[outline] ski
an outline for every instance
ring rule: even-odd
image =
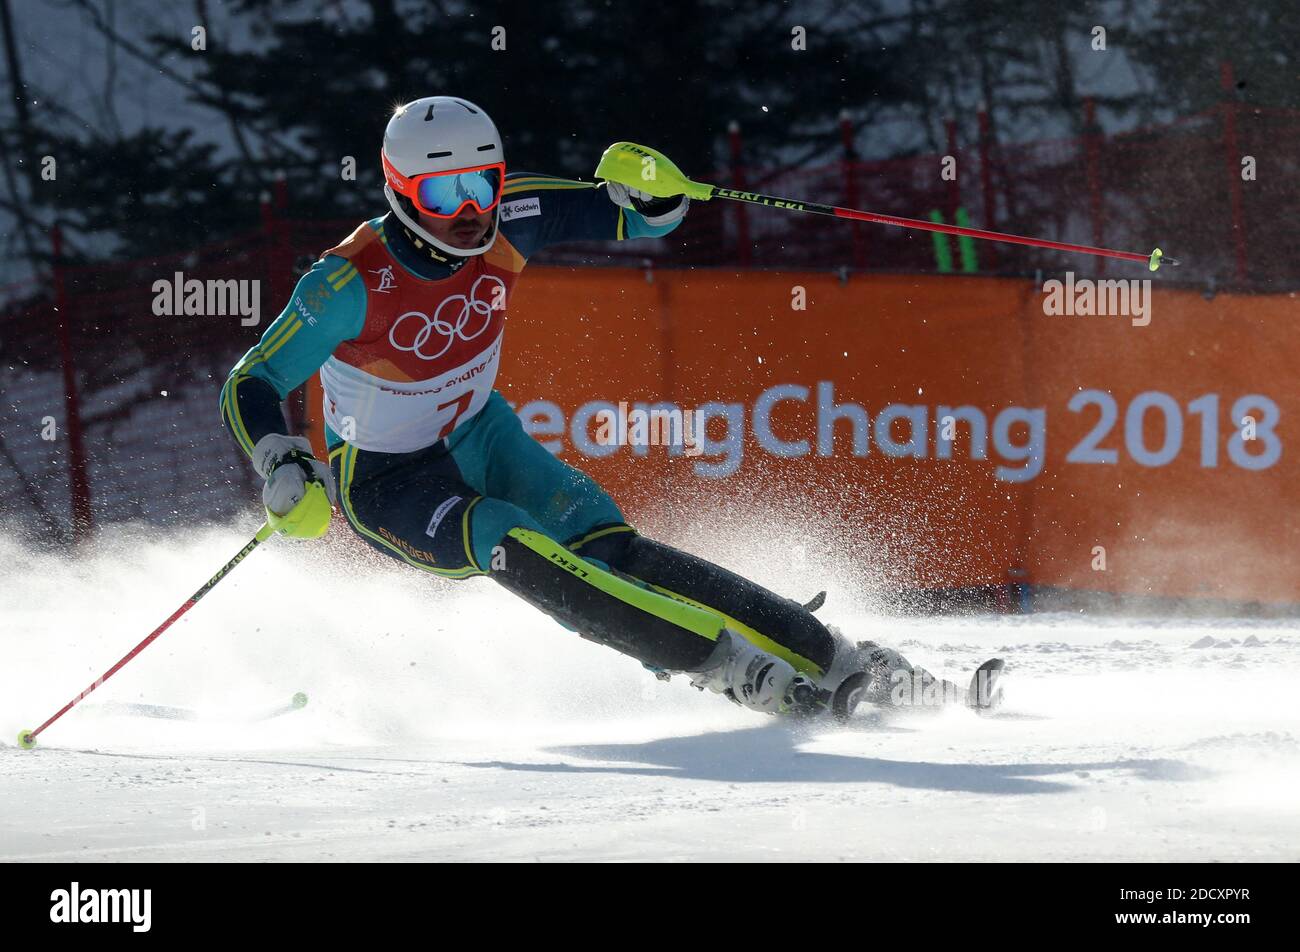
[[[254,723],[274,719],[304,708],[309,701],[305,692],[296,692],[287,703],[241,717],[207,714],[195,709],[176,706],[134,702],[106,702],[86,706],[86,710],[103,715],[129,716],[192,722],[209,722],[232,721],[240,723]]]
[[[272,709],[252,719],[256,721],[270,720],[301,709],[307,705],[309,697],[303,692],[296,692],[287,704]]]
[[[1001,707],[1004,697],[1002,682],[1006,667],[1004,659],[994,658],[981,663],[972,675],[967,690],[951,698],[948,691],[941,692],[942,702],[938,704],[882,704],[878,699],[882,696],[868,671],[857,672],[846,678],[829,698],[829,711],[836,720],[847,721],[861,709],[864,713],[869,710],[874,714],[894,712],[899,713],[911,710],[942,710],[959,704],[983,716],[994,714]]]
[[[97,704],[88,704],[85,708],[86,712],[108,715],[120,715],[172,720],[199,721],[199,713],[192,709],[165,705],[130,702],[118,702],[110,701]]]
[[[1001,682],[1005,673],[1005,662],[997,657],[983,662],[973,674],[967,694],[966,705],[980,714],[993,713],[1001,707],[1004,696]]]

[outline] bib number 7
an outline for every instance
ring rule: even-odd
[[[474,397],[475,392],[471,387],[453,400],[438,406],[438,412],[454,406],[455,410],[438,435],[439,440],[445,439],[452,433],[461,417],[466,413]]]

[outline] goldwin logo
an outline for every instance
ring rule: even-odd
[[[149,932],[151,925],[151,889],[93,889],[81,890],[79,883],[74,881],[69,890],[57,889],[51,893],[52,906],[49,919],[55,923],[131,923],[134,932]]]
[[[515,218],[539,216],[541,213],[539,196],[534,198],[522,199],[511,202],[503,202],[500,206],[500,218],[502,222],[508,222]]]

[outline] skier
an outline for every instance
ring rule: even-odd
[[[933,686],[938,682],[888,649],[851,643],[804,608],[712,563],[640,535],[593,479],[557,458],[530,437],[494,385],[511,291],[530,256],[556,242],[660,237],[674,231],[688,211],[688,197],[655,198],[637,191],[637,180],[592,184],[542,175],[507,173],[500,135],[485,111],[464,99],[435,95],[397,107],[386,127],[381,155],[389,213],[364,223],[302,276],[283,312],[232,370],[220,394],[223,419],[264,480],[263,503],[286,534],[315,538],[324,532],[335,501],[354,531],[376,549],[422,571],[453,579],[485,575],[583,636],[633,657],[662,678],[676,672],[751,709],[774,713],[811,713],[830,707],[845,715],[862,699],[887,704],[903,673]],[[279,404],[317,370],[323,387],[328,464],[315,458],[307,438],[287,432]]]

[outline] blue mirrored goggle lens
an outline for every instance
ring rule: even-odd
[[[468,201],[476,203],[480,210],[487,210],[497,199],[501,182],[500,170],[495,168],[428,177],[420,182],[417,189],[418,202],[425,210],[442,215],[452,215]]]

